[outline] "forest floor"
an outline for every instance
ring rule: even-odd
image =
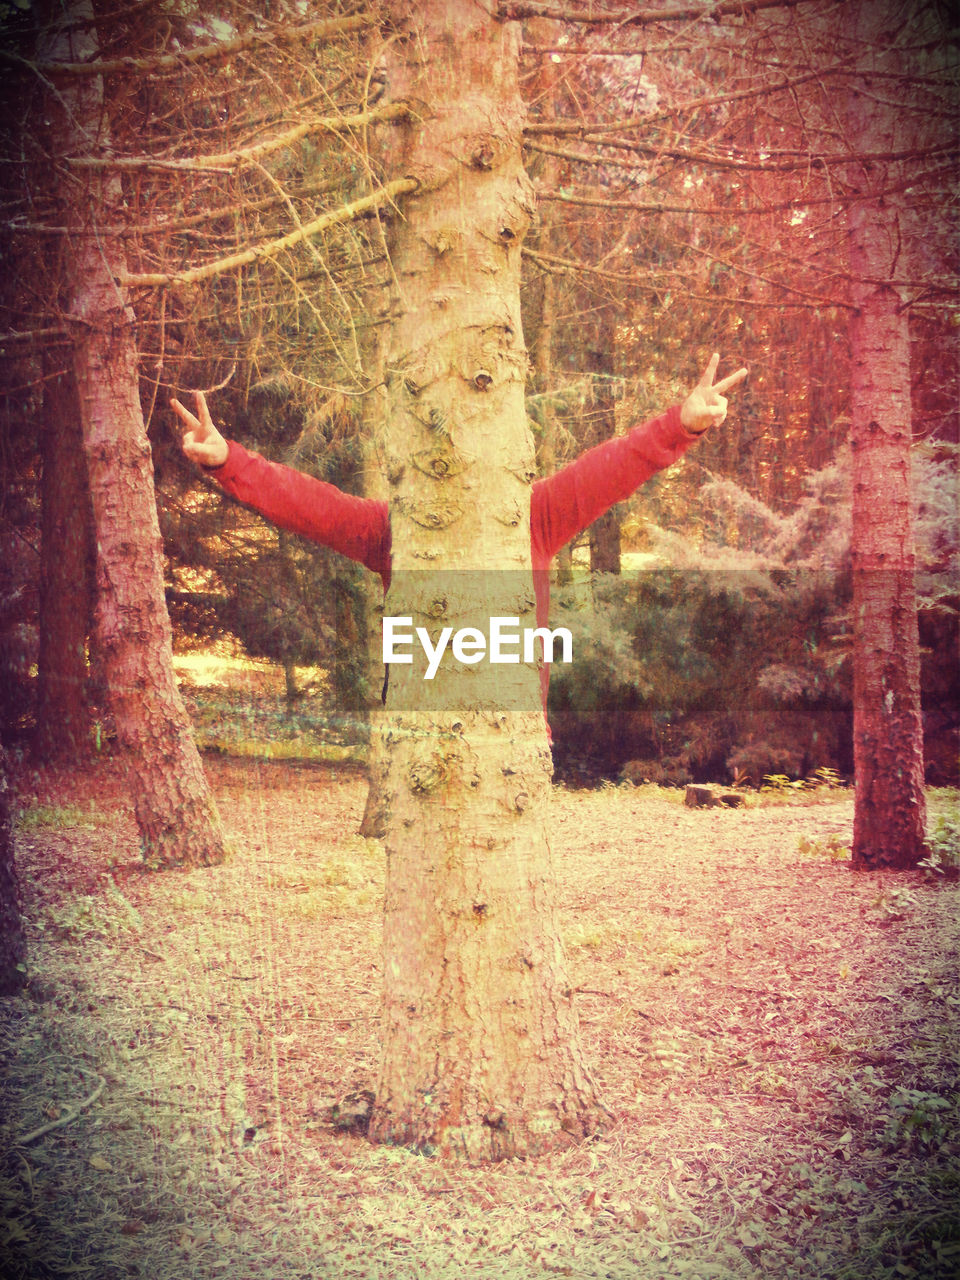
[[[851,837],[851,794],[835,789],[733,809],[687,810],[679,793],[652,787],[554,791],[553,828],[562,925],[588,1059],[613,1118],[605,1134],[549,1157],[474,1169],[371,1143],[346,1126],[344,1097],[372,1089],[377,1068],[383,845],[356,835],[366,784],[358,765],[211,757],[207,765],[234,852],[222,867],[151,875],[141,868],[129,802],[109,756],[83,768],[21,772],[17,850],[25,892],[32,978],[24,996],[0,1002],[0,1274],[11,1279],[170,1280],[521,1280],[560,1275],[579,1280],[756,1279],[853,1280],[960,1275],[960,887],[919,874],[857,874],[833,855]]]

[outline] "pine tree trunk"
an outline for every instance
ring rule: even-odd
[[[445,664],[431,683],[416,662],[391,668],[388,709],[383,718],[388,870],[385,908],[382,1064],[370,1128],[372,1138],[480,1161],[539,1152],[596,1131],[603,1112],[582,1061],[573,996],[565,976],[553,900],[554,879],[546,830],[551,767],[535,666],[472,667]],[[387,80],[394,95],[422,103],[418,121],[406,128],[396,172],[417,176],[423,184],[395,222],[390,255],[400,291],[388,358],[390,400],[382,450],[390,487],[394,576],[385,611],[424,626],[488,626],[490,615],[520,616],[522,626],[531,625],[529,506],[535,454],[524,411],[525,356],[519,314],[520,245],[531,215],[532,194],[520,160],[521,106],[517,83],[518,30],[465,0],[430,0],[417,8],[417,30],[396,40]]]
[[[118,176],[109,170],[77,170],[62,212],[73,233],[64,241],[65,290],[73,340],[73,360],[97,542],[97,642],[108,681],[108,701],[128,768],[143,856],[151,867],[210,864],[223,859],[222,831],[172,669],[171,629],[164,596],[162,546],[153,485],[152,459],[140,405],[135,320],[120,279],[125,267],[122,242],[108,229],[123,221],[123,198]],[[66,78],[47,105],[53,154],[63,157],[109,147],[101,77]],[[44,54],[52,60],[79,61],[95,56],[97,49],[90,0],[78,0],[66,9],[64,33],[50,32]]]
[[[857,309],[851,321],[851,440],[853,464],[854,750],[855,778],[853,865],[868,869],[913,867],[924,854],[925,809],[919,654],[910,472],[911,424],[910,346],[907,314],[894,284],[905,232],[898,193],[878,199],[870,194],[887,176],[878,166],[851,165],[846,177],[860,197],[849,205],[848,235],[851,299]],[[895,103],[887,92],[875,93],[870,71],[892,69],[882,51],[889,6],[881,0],[850,0],[844,11],[846,34],[861,52],[861,76],[853,81],[843,100],[847,134],[859,150],[883,154],[905,148]]]
[[[44,427],[43,444],[40,634],[34,750],[41,759],[78,756],[89,747],[90,718],[85,696],[87,676],[87,639],[92,624],[94,573],[96,552],[76,385],[71,370],[47,379],[44,389]]]

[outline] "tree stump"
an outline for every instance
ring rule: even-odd
[[[718,805],[719,801],[717,796],[709,786],[691,784],[686,787],[684,801],[685,805],[692,808],[703,807],[713,807]]]
[[[745,798],[741,793],[732,791],[717,793],[710,786],[691,784],[686,787],[684,802],[686,806],[691,808],[724,806],[734,808],[742,807]]]
[[[721,793],[718,798],[721,805],[733,808],[743,807],[745,798],[742,793],[731,791]]]

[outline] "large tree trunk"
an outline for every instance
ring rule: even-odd
[[[87,640],[92,623],[95,555],[96,550],[77,393],[72,369],[48,377],[44,387],[40,633],[34,750],[41,759],[77,756],[89,746],[89,712],[85,695],[87,676]]]
[[[854,754],[855,773],[854,864],[863,868],[909,868],[924,855],[925,810],[919,657],[910,471],[911,425],[910,347],[907,315],[895,284],[907,231],[898,193],[878,199],[870,194],[884,178],[878,166],[850,165],[848,180],[859,197],[850,203],[848,218],[849,265],[852,277],[851,298],[857,309],[851,321],[851,439],[853,462]],[[846,34],[860,52],[860,74],[843,99],[847,137],[860,150],[881,154],[903,150],[905,141],[894,98],[884,87],[888,80],[870,80],[871,72],[893,70],[888,38],[898,30],[888,0],[849,0],[843,11]]]
[[[206,864],[223,860],[223,834],[172,669],[171,628],[164,598],[162,548],[154,491],[151,454],[140,405],[134,316],[120,280],[125,268],[121,240],[109,230],[123,220],[123,198],[118,176],[110,170],[74,169],[62,213],[71,231],[64,244],[65,291],[73,337],[73,359],[97,541],[97,622],[99,651],[108,680],[108,702],[131,775],[131,786],[144,859],[151,867]],[[102,152],[109,148],[102,79],[90,76],[66,78],[48,104],[53,152],[58,157]],[[82,61],[97,54],[90,0],[77,0],[64,14],[65,28],[50,33],[43,53],[51,60]]]
[[[553,874],[546,830],[551,768],[535,666],[443,667],[431,682],[416,663],[391,668],[388,708],[380,726],[384,744],[388,871],[385,904],[382,1063],[370,1128],[372,1138],[483,1160],[541,1151],[595,1131],[603,1113],[582,1061],[572,993],[566,980],[553,903]],[[522,626],[531,625],[529,508],[534,455],[524,409],[525,356],[519,314],[520,244],[530,219],[532,195],[520,158],[522,114],[517,82],[518,31],[469,0],[431,0],[417,8],[416,29],[395,42],[388,81],[394,93],[422,104],[395,165],[423,183],[396,223],[390,255],[400,291],[388,359],[390,401],[382,449],[390,485],[394,580],[386,604],[387,616],[413,616],[414,625],[487,628],[491,615],[520,616]]]

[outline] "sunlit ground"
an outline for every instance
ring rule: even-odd
[[[0,1273],[16,1280],[218,1280],[531,1280],[544,1275],[586,1280],[954,1280],[960,1248],[956,1211],[960,1127],[956,1067],[960,1031],[958,886],[921,874],[855,875],[833,850],[851,838],[851,793],[824,787],[819,795],[771,794],[757,809],[687,810],[680,792],[651,787],[556,790],[551,821],[559,895],[559,920],[587,1058],[613,1116],[603,1136],[550,1157],[473,1170],[370,1143],[341,1124],[340,1101],[374,1087],[378,1060],[383,846],[356,835],[365,782],[357,769],[215,757],[206,762],[234,851],[225,866],[154,876],[139,869],[128,799],[113,761],[32,775],[18,837],[31,949],[32,983],[0,1022],[0,1149],[12,1152],[0,1175]],[[12,1143],[55,1121],[63,1124],[16,1150]],[[936,793],[935,813],[956,802],[956,792]]]

